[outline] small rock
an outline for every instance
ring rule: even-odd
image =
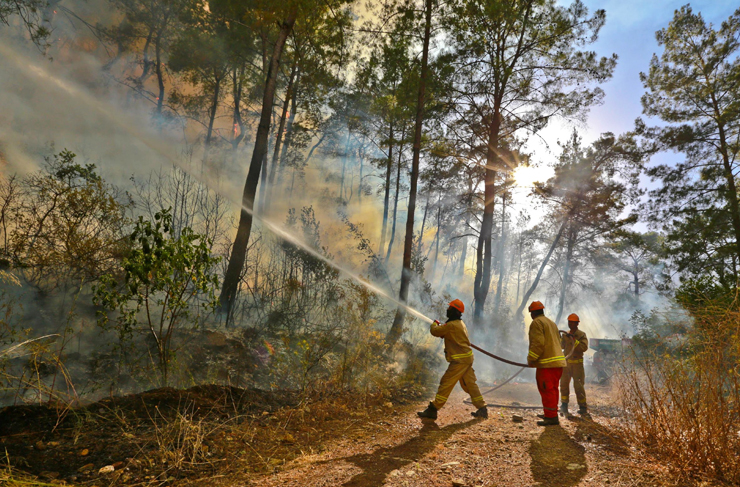
[[[44,441],[39,440],[34,444],[34,448],[39,451],[42,451],[47,449],[47,446],[42,442]]]
[[[461,463],[459,462],[449,462],[440,466],[440,469],[445,470],[458,465]]]
[[[467,485],[464,480],[458,479],[452,479],[452,486],[455,487],[467,487]]]
[[[78,471],[79,473],[83,473],[91,470],[94,468],[94,464],[90,463],[79,468]]]
[[[401,473],[398,469],[391,471],[389,475],[392,477],[395,477],[400,475]]]
[[[112,465],[108,465],[99,469],[98,473],[102,475],[103,474],[107,474],[111,473],[115,471],[115,467]]]
[[[412,477],[416,475],[416,471],[412,470],[410,470],[406,472],[406,476],[408,477]]]
[[[512,417],[512,421],[515,423],[522,423],[524,419],[523,416],[519,415],[513,415]]]
[[[87,456],[89,454],[89,450],[88,449],[84,449],[80,451],[79,455],[82,456]]]

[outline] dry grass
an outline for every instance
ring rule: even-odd
[[[669,352],[646,352],[632,358],[619,380],[625,409],[630,415],[629,427],[636,441],[661,460],[669,463],[680,479],[710,478],[736,485],[740,484],[740,381],[737,368],[740,345],[740,312],[717,306],[705,306],[700,310],[693,310],[694,323],[682,348]]]

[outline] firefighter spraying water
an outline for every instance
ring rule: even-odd
[[[465,308],[462,300],[456,299],[449,303],[446,323],[442,325],[436,320],[431,324],[430,331],[433,336],[444,339],[445,351],[445,357],[449,364],[448,368],[442,378],[434,401],[430,402],[426,410],[417,413],[420,418],[436,419],[438,410],[444,406],[455,385],[459,382],[463,390],[470,395],[472,404],[478,409],[470,414],[476,418],[488,418],[487,407],[477,383],[475,372],[472,366],[474,360],[473,353],[466,326],[461,318]]]

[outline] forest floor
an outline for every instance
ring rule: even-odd
[[[0,485],[72,485],[89,486],[136,485],[261,486],[317,487],[322,486],[507,486],[676,486],[668,469],[651,460],[620,434],[618,408],[610,388],[590,385],[591,418],[561,418],[561,426],[537,427],[539,409],[489,408],[489,420],[471,419],[472,406],[463,403],[464,395],[457,389],[435,422],[421,422],[414,413],[427,403],[400,393],[393,402],[380,398],[355,405],[349,396],[327,396],[309,401],[296,395],[202,385],[185,391],[166,388],[135,395],[108,398],[83,408],[72,409],[37,406],[15,406],[0,410],[0,450],[4,457],[0,471]],[[510,384],[487,396],[488,401],[505,406],[537,405],[540,401],[534,383]],[[513,422],[513,414],[522,416],[522,422]]]

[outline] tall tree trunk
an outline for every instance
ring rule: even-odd
[[[298,90],[301,77],[300,68],[297,68],[291,96],[291,103],[289,115],[287,123],[285,139],[281,149],[279,168],[277,178],[279,184],[281,183],[283,173],[286,167],[288,150],[290,148],[294,131],[294,123],[297,109],[296,107],[298,95]]]
[[[248,174],[243,193],[238,230],[232,248],[220,296],[221,311],[225,314],[227,325],[231,317],[231,313],[239,285],[240,276],[244,266],[252,224],[254,203],[257,187],[259,182],[262,165],[266,152],[273,106],[276,83],[280,60],[286,40],[295,23],[298,10],[294,8],[282,24],[273,50],[272,57],[265,81],[261,115],[255,140],[255,144]]]
[[[158,123],[162,123],[161,117],[165,93],[164,79],[163,78],[164,74],[162,69],[161,48],[161,41],[162,33],[158,31],[155,42],[155,61],[156,59],[155,71],[157,78],[158,88],[158,92],[156,114],[158,119]]]
[[[417,246],[417,254],[421,254],[423,245],[423,239],[429,206],[429,201],[431,200],[427,197],[423,216],[421,228],[419,236],[419,240]]]
[[[554,239],[544,259],[532,284],[525,294],[517,311],[515,316],[520,317],[530,297],[535,290],[550,259],[554,250],[557,246],[564,231],[568,223],[569,218],[566,217]]]
[[[379,250],[379,254],[382,255],[385,245],[385,240],[387,231],[387,227],[390,198],[390,188],[392,167],[394,140],[394,128],[393,121],[391,118],[389,129],[389,144],[388,155],[386,163],[385,190],[384,193],[384,202],[383,217]]]
[[[494,305],[495,314],[498,315],[502,298],[502,293],[505,270],[504,256],[506,241],[506,191],[502,195],[502,207],[501,230],[501,236],[500,236],[498,257],[499,273],[496,293],[495,298],[495,307]]]
[[[221,83],[223,76],[214,70],[214,79],[215,81],[214,92],[209,113],[209,120],[204,147],[204,152],[201,170],[203,173],[203,166],[206,166],[212,139],[213,129],[216,113],[218,108],[221,85]]]
[[[358,149],[359,171],[358,195],[358,204],[361,205],[362,199],[363,185],[362,187],[363,182],[363,178],[364,160],[363,153],[359,147]]]
[[[520,235],[520,239],[518,247],[519,252],[518,253],[518,263],[517,278],[517,282],[516,297],[514,303],[519,302],[520,289],[521,285],[521,272],[522,268],[523,250],[523,242],[521,238],[521,233]]]
[[[496,104],[489,131],[484,184],[484,211],[478,243],[476,259],[476,272],[474,284],[474,296],[475,300],[474,319],[478,323],[482,317],[487,296],[490,289],[492,256],[492,237],[495,191],[495,182],[497,175],[498,160],[499,138],[501,119],[499,104]]]
[[[397,170],[396,179],[396,185],[394,201],[393,218],[393,222],[391,232],[391,237],[389,242],[385,260],[386,264],[388,262],[391,254],[393,245],[395,238],[397,223],[397,214],[399,197],[400,187],[401,164],[401,160],[403,145],[399,149]]]
[[[292,96],[293,86],[297,70],[297,60],[291,69],[291,71],[286,89],[285,97],[279,121],[278,128],[275,138],[275,145],[273,153],[269,177],[269,182],[267,190],[267,198],[271,200],[271,193],[274,186],[276,175],[278,171],[279,155],[280,155],[283,133],[285,129],[285,125]]]
[[[431,281],[435,278],[437,268],[438,260],[439,249],[441,226],[441,204],[438,208],[436,221],[437,225],[436,235],[435,242],[435,252],[429,280]]]
[[[459,267],[457,271],[459,276],[463,276],[465,271],[465,263],[467,258],[468,242],[467,236],[463,236],[460,240],[461,240],[462,249],[459,263]]]
[[[234,110],[233,113],[233,132],[232,146],[234,161],[236,160],[236,154],[238,146],[244,138],[245,134],[243,119],[242,119],[240,106],[243,86],[241,78],[241,69],[235,67],[232,73]]]
[[[344,201],[345,183],[345,178],[346,168],[349,156],[349,151],[351,134],[348,123],[347,131],[348,129],[347,136],[345,146],[345,153],[343,159],[342,169],[341,176],[339,193],[338,197],[340,201]]]
[[[422,56],[422,61],[416,114],[409,199],[403,257],[403,266],[399,294],[399,299],[403,305],[407,303],[409,287],[411,278],[411,261],[413,241],[414,219],[416,204],[417,189],[419,170],[422,128],[424,119],[425,92],[428,67],[428,59],[431,28],[432,0],[426,0],[425,27]],[[385,340],[390,344],[395,344],[402,334],[406,308],[399,305],[392,325]]]
[[[567,289],[570,278],[570,271],[572,258],[576,237],[575,230],[571,224],[568,235],[566,258],[564,266],[562,286],[558,306],[558,314],[557,312],[555,323],[558,324],[563,314]]]
[[[148,78],[150,74],[151,65],[152,63],[150,59],[149,54],[150,47],[154,33],[154,29],[150,29],[148,34],[142,51],[143,55],[142,66],[142,73],[138,79],[139,83],[143,84]]]
[[[259,192],[257,210],[257,215],[264,215],[266,206],[267,195],[267,186],[268,164],[268,155],[270,151],[270,136],[268,135],[267,145],[265,151],[262,163],[262,167],[260,175],[260,181],[258,186]]]

